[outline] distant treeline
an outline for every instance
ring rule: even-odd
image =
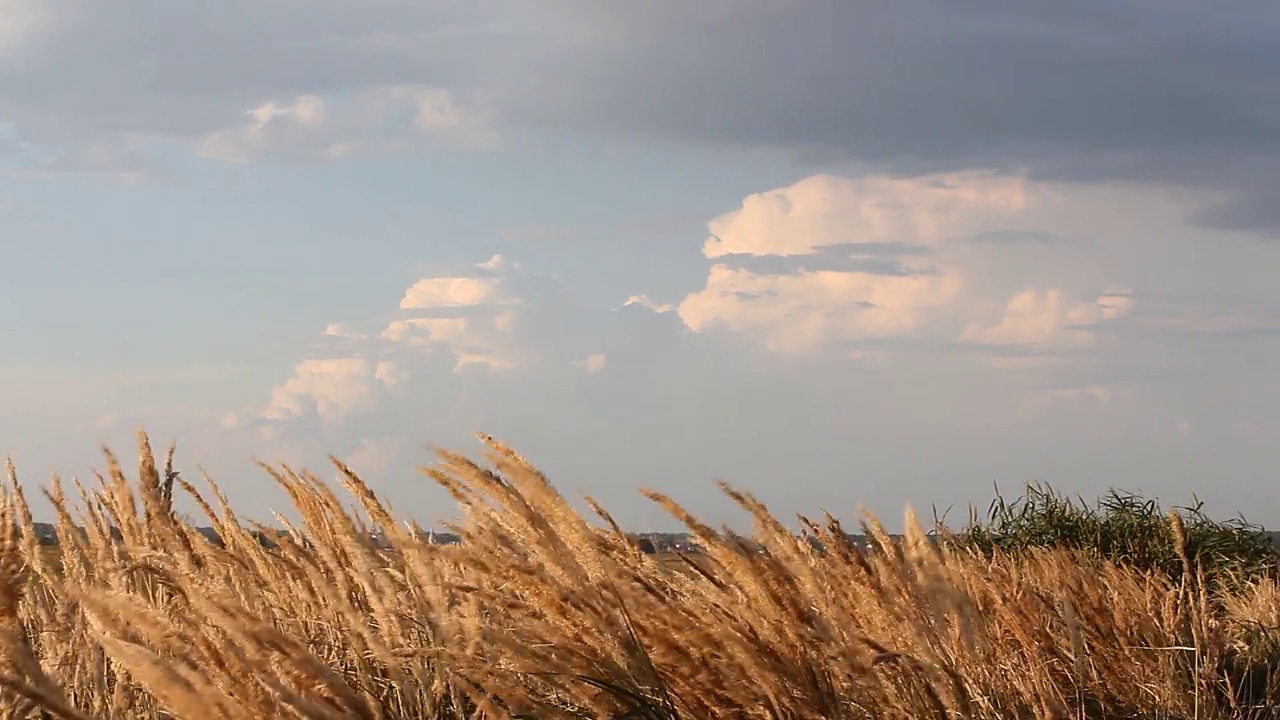
[[[52,523],[36,522],[34,526],[35,535],[40,544],[46,546],[53,546],[59,544],[58,527]],[[286,531],[280,530],[269,532],[251,529],[250,533],[262,546],[273,547],[278,544],[278,539],[287,535]],[[457,544],[461,539],[454,533],[426,532],[427,540],[435,544]],[[194,528],[211,543],[219,547],[225,547],[224,542],[215,528],[208,526]],[[370,534],[370,540],[376,545],[389,545],[381,534],[376,532]],[[118,542],[124,539],[119,527],[112,526],[109,531],[112,539]],[[75,531],[83,539],[88,539],[88,530],[82,526],[75,526]]]
[[[629,533],[630,538],[645,553],[699,552],[703,549],[692,534],[676,532]],[[36,536],[41,545],[52,546],[58,543],[57,527],[52,523],[36,522],[34,526]],[[254,529],[249,533],[263,546],[276,547],[279,539],[288,534],[282,530],[269,532]],[[455,533],[425,531],[426,540],[434,544],[447,545],[460,544],[461,538]],[[215,528],[207,526],[194,528],[211,543],[222,548],[224,543]],[[864,534],[846,533],[846,537],[855,545],[864,548],[871,546],[871,540]],[[390,547],[389,543],[381,533],[375,531],[370,534],[370,542],[377,546]],[[1267,532],[1273,546],[1280,548],[1280,531]],[[120,541],[122,536],[118,527],[111,527],[110,532],[113,540]],[[808,537],[809,543],[819,550],[825,549],[816,538]],[[79,533],[82,539],[87,539],[88,533],[84,527],[76,526],[75,530]],[[890,535],[896,541],[901,541],[902,535]],[[744,537],[743,541],[749,545],[753,542]],[[932,540],[937,541],[936,536],[930,536]]]
[[[632,533],[628,536],[645,552],[699,552],[702,548],[691,533],[651,533]],[[58,544],[58,527],[51,523],[38,522],[34,524],[36,537],[42,545],[50,546]],[[457,534],[446,532],[422,531],[427,541],[434,544],[449,545],[461,543],[461,539]],[[264,546],[271,547],[277,545],[278,539],[288,534],[282,530],[269,531],[253,530],[249,533]],[[225,546],[216,528],[208,526],[194,528],[211,543],[220,547]],[[369,541],[376,545],[390,547],[385,537],[378,531],[370,533]],[[865,535],[848,534],[849,539],[861,547],[869,544]],[[109,532],[114,540],[119,541],[123,539],[119,528],[112,526]],[[75,529],[82,539],[87,539],[88,533],[84,527],[76,525]],[[820,544],[811,537],[810,542],[820,549]]]

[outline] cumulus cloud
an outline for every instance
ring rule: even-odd
[[[501,255],[496,255],[459,274],[446,274],[421,278],[406,290],[399,304],[402,316],[389,322],[377,337],[390,343],[414,348],[439,349],[451,354],[456,360],[456,371],[468,366],[479,366],[492,370],[513,370],[536,359],[535,354],[521,342],[517,335],[522,299],[514,295],[510,286],[511,274],[520,270]]]
[[[482,114],[458,109],[449,91],[443,89],[395,86],[374,89],[336,103],[313,94],[301,95],[288,102],[266,102],[247,111],[245,120],[240,124],[211,132],[198,141],[195,147],[198,156],[223,162],[241,164],[269,157],[290,160],[330,160],[360,154],[382,154],[410,149],[417,142],[432,136],[478,147],[491,145],[497,140]]]
[[[22,0],[0,0],[0,58],[15,55],[30,48],[31,43],[44,30],[52,23],[51,8],[45,3]]]
[[[325,105],[322,99],[312,94],[297,98],[291,105],[283,106],[270,102],[248,111],[249,119],[241,127],[213,132],[197,144],[196,151],[199,156],[235,163],[246,163],[261,154],[273,152],[286,153],[304,146],[314,143],[316,132],[325,122]],[[321,155],[335,156],[340,153],[340,146],[320,143],[319,151]]]
[[[362,357],[345,358],[307,359],[297,364],[290,379],[273,389],[270,403],[259,415],[266,420],[286,420],[299,417],[310,411],[326,422],[339,423],[354,414],[372,409],[376,402],[375,388],[372,383],[374,368]]]
[[[607,355],[600,353],[592,353],[583,358],[573,360],[572,364],[590,374],[595,374],[604,370],[607,362]]]
[[[1091,403],[1107,405],[1117,398],[1127,394],[1124,390],[1100,385],[1093,385],[1081,387],[1038,389],[1028,391],[1022,396],[1024,404],[1031,410],[1044,412],[1065,405],[1077,405],[1081,403]]]
[[[350,468],[367,479],[383,474],[395,466],[404,448],[404,440],[399,437],[383,437],[385,438],[367,439],[361,440],[354,450],[345,454],[343,458]]]
[[[953,273],[899,277],[860,272],[817,271],[785,275],[761,275],[716,264],[711,269],[705,289],[686,298],[680,305],[680,315],[692,330],[706,333],[720,328],[759,341],[772,352],[804,355],[839,343],[912,334],[919,328],[922,315],[930,309],[949,305],[960,291],[961,279]]]
[[[787,187],[745,197],[741,208],[708,222],[711,235],[704,246],[704,254],[711,259],[738,254],[761,256],[811,254],[825,247],[851,245],[853,250],[875,251],[875,244],[884,244],[891,253],[894,244],[913,243],[932,244],[996,224],[1028,205],[1030,189],[1025,179],[974,172],[917,177],[870,176],[861,178],[846,178],[823,174],[807,177]]]
[[[1032,201],[1034,188],[1023,178],[972,172],[911,178],[884,177],[846,178],[818,174],[788,186],[746,197],[741,208],[713,219],[708,225],[711,234],[702,253],[712,261],[705,288],[686,297],[678,310],[683,321],[696,332],[713,332],[720,328],[757,341],[773,352],[804,354],[866,340],[917,335],[933,315],[954,305],[966,288],[966,273],[946,247],[980,232],[1016,229],[1012,222]]]
[[[277,424],[312,417],[336,427],[377,407],[386,396],[401,393],[418,382],[449,373],[519,374],[541,363],[545,349],[531,342],[530,334],[537,332],[537,313],[548,309],[535,303],[530,308],[520,288],[522,268],[499,254],[472,266],[442,269],[415,280],[405,291],[394,316],[369,331],[347,322],[330,323],[323,331],[325,357],[308,358],[296,364],[290,377],[273,389],[268,405],[256,413],[257,420]],[[582,369],[594,374],[604,367],[605,355],[593,352],[582,359]],[[563,352],[573,352],[570,343]]]
[[[1190,232],[1183,218],[1187,210],[1213,203],[1213,194],[1170,194],[1160,187],[1104,186],[1032,181],[1024,176],[967,172],[938,175],[842,177],[823,174],[746,197],[739,208],[711,219],[702,252],[709,261],[705,285],[679,302],[678,317],[695,333],[731,337],[781,355],[846,358],[893,354],[884,343],[923,342],[975,349],[987,348],[989,365],[1022,369],[1062,365],[1125,332],[1173,328],[1265,331],[1267,317],[1242,315],[1237,307],[1208,319],[1206,307],[1170,307],[1158,296],[1132,289],[1136,282],[1192,288],[1202,283],[1182,266],[1149,261],[1140,249],[1162,244],[1168,253],[1185,241],[1204,242],[1205,231]],[[642,295],[628,302],[656,306]]]
[[[357,331],[354,327],[347,323],[336,322],[328,325],[323,334],[328,337],[351,341],[360,341],[366,338],[364,334]]]
[[[635,305],[645,307],[658,313],[666,313],[675,310],[675,306],[668,303],[658,303],[653,300],[646,294],[630,296],[623,305],[628,306]]]
[[[924,382],[943,375],[968,383],[982,377],[1016,397],[1020,409],[1036,412],[1047,407],[1114,410],[1115,402],[1143,373],[1154,344],[1211,336],[1243,338],[1275,336],[1278,316],[1264,301],[1264,277],[1255,264],[1268,262],[1268,249],[1185,223],[1186,212],[1214,202],[1214,193],[1170,193],[1167,187],[1043,182],[1022,177],[973,172],[923,176],[843,178],[824,174],[746,197],[739,208],[711,219],[702,252],[707,259],[705,284],[682,298],[675,313],[687,330],[699,335],[759,349],[784,361],[915,373]],[[1234,290],[1254,294],[1228,299],[1214,277],[1235,277]],[[637,295],[628,304],[657,307],[652,301]],[[1179,351],[1163,346],[1162,359]],[[1206,244],[1215,244],[1216,253],[1202,252]]]
[[[1042,292],[1030,290],[1009,299],[1000,323],[988,327],[976,322],[966,327],[962,335],[963,340],[990,345],[1017,345],[1038,348],[1051,348],[1057,346],[1083,346],[1091,344],[1095,337],[1089,327],[1105,320],[1113,320],[1124,316],[1133,309],[1133,297],[1120,293],[1109,293],[1101,295],[1091,302],[1068,303],[1061,289],[1053,288]]]
[[[478,365],[493,370],[515,370],[527,359],[526,350],[515,341],[511,332],[516,321],[512,312],[481,314],[470,317],[422,317],[393,320],[380,335],[381,339],[406,346],[423,348],[442,347],[456,357],[456,369],[460,370],[469,365]]]
[[[404,362],[385,360],[377,363],[374,373],[374,378],[388,388],[393,388],[406,382],[412,378],[412,373]]]
[[[511,300],[503,296],[500,290],[498,281],[494,278],[459,277],[423,278],[407,289],[399,307],[404,310],[441,308],[446,307],[466,307],[490,304],[509,304]],[[495,260],[501,262],[500,256],[495,256]]]

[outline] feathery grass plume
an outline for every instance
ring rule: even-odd
[[[7,469],[8,484],[0,494],[0,592],[0,709],[17,718],[42,707],[64,718],[80,717],[69,706],[63,693],[46,674],[31,644],[31,635],[20,607],[30,579],[32,559],[41,552],[34,540],[34,529],[29,510],[14,489],[18,486],[16,472],[11,461]],[[39,608],[36,616],[48,624],[53,620],[52,613]]]
[[[45,491],[56,512],[57,545],[42,546],[15,470],[0,488],[0,698],[10,709],[55,717],[106,720],[240,718],[775,718],[856,720],[1263,717],[1280,705],[1280,587],[1248,526],[1212,523],[1195,512],[1165,513],[1129,495],[1096,512],[1040,495],[1023,505],[997,505],[993,523],[928,535],[908,507],[901,538],[866,512],[859,522],[867,542],[856,542],[830,514],[819,524],[801,516],[797,535],[752,494],[722,483],[725,498],[752,522],[749,537],[714,529],[665,494],[643,492],[689,530],[703,551],[667,557],[640,552],[606,508],[587,498],[594,519],[579,514],[532,462],[486,435],[486,465],[443,449],[426,473],[459,501],[461,546],[434,545],[412,520],[397,518],[368,481],[336,457],[337,481],[330,485],[305,469],[260,466],[291,500],[296,520],[265,524],[243,519],[211,477],[198,489],[175,469],[174,445],[160,463],[140,433],[138,472],[131,477],[107,450],[107,469],[88,487],[74,480],[76,508],[56,476]],[[218,537],[211,543],[174,510],[178,492],[190,496]]]

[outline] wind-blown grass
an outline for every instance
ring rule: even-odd
[[[752,544],[703,524],[665,495],[645,493],[693,532],[707,552],[682,573],[638,549],[601,507],[592,521],[580,515],[528,461],[489,437],[486,466],[447,451],[429,473],[462,507],[461,546],[429,545],[415,528],[396,521],[366,483],[336,459],[343,487],[363,512],[351,513],[335,490],[308,472],[282,467],[263,468],[291,497],[301,520],[272,548],[258,542],[254,525],[239,518],[211,479],[201,491],[158,462],[142,436],[138,475],[131,480],[109,452],[107,473],[90,488],[75,484],[76,504],[56,477],[46,491],[57,509],[61,545],[39,547],[22,487],[11,472],[0,506],[7,534],[0,539],[0,683],[6,707],[64,718],[746,718],[1225,718],[1280,701],[1267,681],[1280,634],[1280,586],[1261,575],[1228,589],[1215,587],[1188,553],[1186,522],[1177,514],[1167,519],[1181,574],[1144,569],[1079,549],[1021,546],[1017,552],[932,542],[908,510],[905,540],[895,542],[871,516],[863,524],[873,547],[861,550],[832,519],[807,524],[822,549],[792,533],[753,497],[725,485],[724,490],[754,521]],[[175,491],[192,495],[208,516],[195,523],[176,515],[170,502]],[[194,527],[211,522],[225,546],[210,544]],[[369,540],[372,528],[381,529],[394,549],[381,549]]]
[[[1242,585],[1277,574],[1277,553],[1269,532],[1240,518],[1222,522],[1205,516],[1202,503],[1175,509],[1181,523],[1180,535],[1156,501],[1113,489],[1092,507],[1081,498],[1075,501],[1042,485],[1028,484],[1025,496],[1009,502],[1000,494],[992,501],[985,522],[973,516],[968,527],[950,539],[988,553],[997,549],[1006,553],[1046,547],[1077,550],[1145,571],[1162,572],[1177,581],[1191,568],[1202,566],[1210,584]]]

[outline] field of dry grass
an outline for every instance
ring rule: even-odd
[[[821,554],[789,531],[752,497],[725,487],[727,499],[750,513],[765,551],[747,553],[661,495],[648,495],[692,530],[707,551],[696,566],[640,553],[600,508],[594,521],[579,516],[537,470],[504,446],[491,441],[486,466],[449,453],[431,474],[465,509],[462,546],[431,546],[389,514],[365,482],[344,469],[345,489],[361,507],[359,518],[336,491],[306,472],[267,469],[293,500],[303,521],[279,548],[263,548],[212,483],[198,489],[158,465],[144,439],[138,471],[132,478],[114,461],[95,487],[48,485],[65,543],[50,551],[35,543],[23,488],[11,475],[4,492],[5,535],[0,550],[0,703],[14,717],[105,718],[678,718],[1189,718],[1270,717],[1269,660],[1277,656],[1280,587],[1268,579],[1225,594],[1211,592],[1195,567],[1177,581],[1060,551],[988,556],[934,546],[910,517],[905,543],[891,543],[872,518],[865,524],[880,550],[861,553],[835,524],[811,525],[829,551]],[[194,495],[210,518],[179,519],[168,502],[175,491]],[[367,542],[369,526],[381,527],[397,549],[388,555]],[[210,521],[226,543],[216,548],[193,529]],[[83,542],[70,528],[87,527]]]

